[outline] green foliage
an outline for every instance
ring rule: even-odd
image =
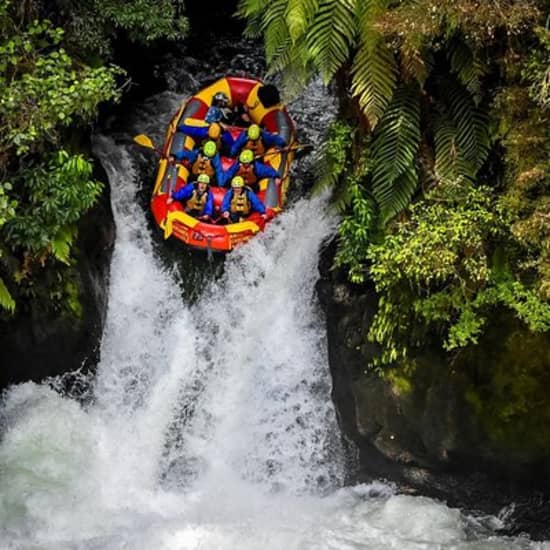
[[[57,149],[65,128],[91,121],[96,115],[98,103],[119,98],[116,81],[121,69],[102,67],[93,69],[72,58],[62,46],[64,32],[47,20],[34,20],[26,24],[14,16],[15,6],[4,0],[0,5],[0,109],[2,132],[0,136],[0,169],[4,179],[0,184],[0,270],[0,306],[13,312],[15,291],[22,296],[22,285],[28,283],[42,267],[51,264],[50,258],[68,266],[71,262],[70,254],[78,220],[95,203],[102,186],[91,177],[92,165],[85,157]]]
[[[10,197],[7,193],[13,189],[11,183],[5,182],[4,183],[0,182],[0,231],[4,225],[15,216],[15,210],[17,206],[17,201]],[[0,307],[12,312],[15,308],[15,302],[1,277],[0,280]],[[2,261],[3,251],[3,247],[0,245],[0,262]]]
[[[386,44],[383,38],[377,37],[372,45],[367,41],[362,42],[355,57],[352,70],[355,77],[350,90],[358,99],[359,103],[372,129],[377,125],[391,99],[397,83],[397,66],[394,54]]]
[[[378,311],[370,329],[369,338],[381,345],[383,351],[378,363],[384,364],[408,357],[409,348],[422,344],[428,331],[442,334],[443,348],[450,351],[477,342],[489,317],[499,308],[508,308],[534,332],[550,331],[550,306],[510,272],[503,271],[489,253],[490,242],[508,237],[506,221],[498,211],[489,189],[466,186],[460,193],[452,192],[455,198],[442,196],[440,192],[412,206],[410,219],[396,225],[395,230],[380,243],[371,245],[366,256],[370,261],[369,273],[381,297]]]
[[[55,23],[65,29],[68,49],[89,59],[100,56],[105,59],[112,57],[113,41],[117,36],[125,35],[134,43],[148,44],[159,39],[177,40],[184,38],[188,32],[189,22],[184,16],[184,0],[161,0],[154,2],[143,0],[54,0],[50,2],[40,0],[34,3],[36,7],[34,14],[31,7],[27,16],[37,17],[41,10],[41,5],[45,5],[48,13],[55,18]]]
[[[353,139],[361,141],[365,132],[373,132],[372,173],[361,181],[367,195],[374,199],[373,214],[383,226],[405,209],[418,190],[419,151],[433,151],[422,160],[432,159],[427,168],[433,181],[473,179],[488,156],[489,146],[486,115],[481,105],[481,79],[485,70],[476,51],[461,31],[463,27],[451,2],[445,4],[447,13],[439,14],[431,1],[426,8],[431,29],[426,36],[416,30],[397,37],[385,20],[391,15],[398,22],[405,12],[427,2],[423,1],[391,3],[386,0],[370,0],[366,2],[333,0],[280,0],[267,4],[251,0],[240,0],[238,14],[248,19],[248,33],[264,38],[268,62],[272,71],[284,71],[293,84],[306,82],[308,77],[318,72],[326,82],[337,76],[337,81],[347,87],[354,100],[354,112],[359,114],[356,124],[362,129]],[[462,0],[473,20],[468,32],[479,23],[469,4]],[[348,152],[348,165],[355,163],[357,142]],[[338,171],[331,179],[334,183],[342,172]],[[427,133],[420,132],[423,126],[429,126]],[[322,165],[330,166],[330,160]]]
[[[69,263],[69,249],[75,234],[74,225],[80,218],[96,201],[102,189],[102,184],[91,179],[92,164],[81,155],[70,155],[62,149],[51,156],[47,163],[30,163],[21,170],[14,184],[20,205],[15,214],[6,224],[3,231],[6,243],[14,251],[21,249],[41,257],[46,252],[53,254],[56,258],[64,263]]]
[[[5,10],[0,13],[0,24],[3,32],[0,44],[0,116],[3,130],[0,137],[0,166],[4,155],[14,153],[20,155],[29,152],[32,145],[42,141],[55,139],[59,127],[72,125],[75,121],[88,121],[94,116],[99,102],[118,98],[119,92],[116,85],[116,77],[120,70],[104,67],[93,69],[76,63],[60,45],[64,34],[62,30],[54,27],[49,21],[34,21],[25,29],[18,28]]]
[[[415,167],[416,154],[419,147],[420,137],[420,109],[419,92],[416,86],[411,85],[398,89],[375,132],[372,145],[373,164],[372,173],[372,192],[380,209],[382,220],[386,221],[405,208],[409,203],[417,187],[418,180]]]
[[[535,29],[539,43],[539,47],[533,49],[526,63],[522,73],[523,77],[530,83],[529,91],[532,99],[538,103],[542,108],[546,110],[550,108],[550,29],[543,27],[538,27]]]
[[[345,171],[351,152],[353,141],[353,128],[348,124],[341,121],[334,121],[329,128],[327,138],[321,154],[317,159],[316,168],[316,174],[317,178],[314,191],[318,192],[328,187],[336,185],[339,178]],[[345,189],[341,195],[343,198],[340,207],[347,205]]]
[[[351,281],[357,284],[365,282],[366,273],[365,260],[369,246],[375,237],[377,229],[376,222],[377,211],[375,202],[360,183],[362,177],[356,174],[345,180],[346,191],[350,199],[350,212],[345,216],[339,227],[339,245],[335,260],[335,267],[346,266],[348,269],[348,275]]]
[[[321,75],[325,83],[329,82],[340,68],[347,60],[351,49],[355,41],[355,29],[349,22],[353,20],[356,0],[319,0],[318,9],[307,30],[306,41],[310,57],[314,65]]]
[[[161,0],[152,3],[144,0],[63,0],[22,2],[0,0],[0,171],[5,181],[0,185],[0,308],[14,309],[13,295],[29,299],[61,300],[76,315],[79,309],[75,282],[70,283],[70,268],[64,274],[62,266],[72,265],[71,253],[80,217],[96,202],[102,186],[93,179],[91,162],[63,143],[78,125],[88,124],[96,117],[100,102],[119,100],[121,92],[118,82],[125,73],[120,68],[103,65],[102,60],[111,56],[113,39],[123,36],[136,43],[148,44],[159,39],[175,40],[183,37],[188,29],[183,0]],[[46,12],[54,20],[41,19]],[[89,67],[83,60],[94,61]]]
[[[510,226],[516,270],[524,280],[528,280],[543,300],[550,301],[550,196],[550,112],[533,92],[533,84],[536,80],[537,69],[541,58],[548,55],[548,46],[541,42],[538,47],[531,47],[528,54],[524,56],[523,63],[516,63],[513,67],[514,80],[496,96],[491,114],[497,128],[496,134],[505,150],[504,159],[506,166],[503,191],[499,198],[499,208]]]

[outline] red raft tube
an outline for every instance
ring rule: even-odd
[[[237,77],[225,77],[205,88],[185,102],[172,119],[167,130],[151,202],[152,211],[156,222],[163,231],[165,238],[173,237],[194,248],[225,252],[231,251],[234,247],[247,241],[264,229],[265,225],[282,211],[285,203],[289,184],[289,170],[294,157],[293,151],[267,150],[264,161],[278,170],[281,175],[281,183],[277,184],[273,178],[260,180],[258,196],[266,206],[267,220],[254,212],[241,222],[222,225],[201,221],[185,213],[181,204],[177,200],[167,206],[167,198],[187,183],[189,176],[188,167],[171,164],[164,158],[183,149],[193,149],[196,144],[191,137],[176,131],[180,124],[207,124],[204,119],[216,93],[222,92],[231,99],[229,107],[246,107],[251,123],[258,124],[270,132],[279,134],[290,146],[295,140],[295,127],[284,105],[280,103],[265,108],[257,93],[264,84],[259,80]],[[211,186],[214,197],[215,211],[214,218],[219,217],[221,205],[227,189]],[[235,139],[239,135],[243,127],[227,126]],[[225,170],[236,160],[222,156],[222,164]]]

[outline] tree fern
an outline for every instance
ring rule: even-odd
[[[481,109],[475,106],[474,100],[466,88],[454,79],[444,79],[440,85],[441,101],[449,117],[456,128],[455,142],[461,158],[472,166],[471,176],[472,178],[488,156],[489,144],[486,117]]]
[[[439,113],[434,118],[435,171],[438,179],[447,183],[454,182],[458,182],[463,178],[472,178],[475,171],[474,166],[464,157],[456,138],[458,131],[456,126],[453,121],[447,113]]]
[[[454,79],[445,79],[440,84],[440,113],[436,118],[434,126],[436,153],[436,170],[445,178],[463,176],[473,179],[487,157],[489,150],[489,141],[486,116],[482,109],[476,106],[472,97],[466,88]]]
[[[304,36],[306,30],[318,8],[319,4],[319,0],[288,0],[285,15],[286,22],[290,37],[293,43],[297,41]]]
[[[480,79],[484,73],[483,65],[476,58],[471,48],[460,37],[456,36],[449,42],[447,54],[450,64],[451,70],[463,85],[470,93],[476,105],[479,105],[481,98],[481,86]]]
[[[415,160],[420,140],[420,103],[419,90],[416,85],[407,85],[399,89],[388,108],[374,134],[373,149],[372,190],[381,212],[383,220],[387,220],[407,206],[417,186],[417,176],[415,167]]]
[[[290,38],[288,28],[285,19],[285,14],[287,6],[287,0],[273,0],[265,10],[262,19],[262,28],[264,32],[264,37],[266,57],[268,64],[272,61],[276,54],[280,54],[282,50],[290,45]]]
[[[360,105],[372,129],[377,124],[391,98],[396,85],[397,77],[397,67],[393,53],[387,46],[383,38],[373,27],[373,22],[378,15],[383,12],[387,4],[387,0],[363,0],[358,3],[356,14],[356,23],[358,30],[358,48],[353,60],[351,92],[357,97]]]
[[[250,38],[256,38],[260,36],[263,30],[262,25],[262,17],[265,6],[265,2],[262,0],[239,0],[236,14],[237,16],[247,20],[247,24],[245,30],[245,35]]]
[[[325,83],[329,82],[337,71],[344,65],[350,55],[350,51],[355,42],[356,28],[351,24],[354,19],[354,12],[357,0],[320,0],[318,9],[308,29],[307,36],[307,42],[312,61]]]
[[[352,71],[352,80],[351,91],[353,95],[357,97],[361,108],[368,120],[372,129],[376,126],[383,114],[386,107],[391,99],[397,80],[397,67],[394,55],[386,45],[383,38],[377,38],[374,44],[362,42],[355,56]]]

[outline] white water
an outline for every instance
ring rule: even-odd
[[[335,230],[335,219],[323,214],[323,199],[298,202],[261,236],[228,257],[222,279],[206,283],[202,298],[191,308],[182,297],[175,276],[163,269],[155,254],[144,214],[133,199],[137,188],[129,153],[103,138],[96,145],[110,177],[118,235],[113,259],[108,313],[93,401],[86,408],[44,385],[24,384],[12,388],[4,402],[5,432],[0,447],[0,549],[267,550],[438,549],[549,549],[550,544],[499,538],[487,525],[499,526],[496,520],[475,521],[433,500],[396,494],[384,483],[342,489],[344,473],[341,448],[330,393],[323,320],[316,305],[314,288],[320,244]]]

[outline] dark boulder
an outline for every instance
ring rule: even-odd
[[[379,370],[368,367],[379,350],[367,338],[368,328],[376,312],[378,298],[372,285],[355,286],[348,283],[343,273],[331,269],[334,243],[325,250],[320,263],[321,279],[316,287],[327,318],[329,362],[333,378],[333,397],[343,433],[358,447],[359,459],[355,480],[387,479],[398,483],[403,490],[440,498],[449,504],[495,514],[512,502],[517,503],[508,523],[509,533],[525,530],[536,537],[550,538],[550,529],[542,519],[550,513],[550,395],[545,390],[550,382],[550,342],[547,335],[532,335],[508,314],[496,315],[479,344],[451,358],[434,345],[422,349],[406,363]]]

